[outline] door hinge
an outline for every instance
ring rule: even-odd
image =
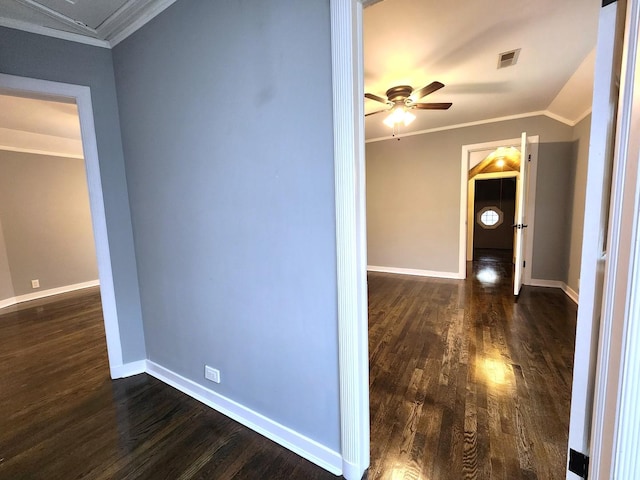
[[[576,451],[570,448],[569,455],[569,471],[574,473],[582,478],[587,479],[588,477],[589,457],[582,453]]]
[[[526,261],[523,261],[523,268],[526,267]]]
[[[531,157],[532,158],[530,153],[529,155],[528,153],[528,161],[531,161]]]

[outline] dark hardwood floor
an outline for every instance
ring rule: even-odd
[[[490,255],[475,263],[466,282],[374,273],[369,275],[372,445],[369,479],[459,480],[464,479],[564,479],[576,308],[558,289],[525,288],[517,304],[510,293],[510,260]],[[99,291],[90,290],[0,310],[0,480],[8,479],[225,479],[336,479],[334,476],[146,374],[113,381],[109,379]]]
[[[0,310],[0,480],[136,479],[171,480],[206,479],[336,479],[333,475],[146,374],[113,381],[109,377],[99,292],[95,290]]]
[[[372,437],[370,479],[458,480],[463,479],[547,480],[564,479],[577,306],[558,289],[524,287],[517,304],[512,294],[510,254],[486,251],[470,267],[466,281],[432,279],[377,273],[369,273],[371,433]]]

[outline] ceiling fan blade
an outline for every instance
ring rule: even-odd
[[[415,101],[440,89],[445,86],[442,82],[435,81],[430,84],[418,90],[415,90],[411,93],[410,97]]]
[[[430,110],[445,110],[449,109],[452,105],[453,104],[449,102],[447,103],[418,103],[411,105],[411,108],[414,108]]]
[[[378,113],[387,112],[391,110],[389,109],[382,109],[384,110],[380,110],[372,112],[365,114],[365,118],[367,116],[373,115]]]
[[[364,96],[369,99],[385,104],[389,103],[387,99],[381,97],[373,94],[367,93],[365,93]]]

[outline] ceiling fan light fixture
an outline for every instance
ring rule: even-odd
[[[405,126],[407,126],[413,122],[415,120],[416,116],[412,113],[408,111],[405,111],[403,122]]]
[[[415,115],[408,111],[402,105],[393,109],[390,115],[387,116],[383,122],[386,125],[391,128],[398,124],[403,124],[407,126],[416,119]]]
[[[403,122],[404,114],[404,107],[395,107],[389,115],[384,119],[384,124],[392,128],[395,124]]]

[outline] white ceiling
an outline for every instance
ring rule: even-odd
[[[401,127],[400,134],[536,112],[545,112],[563,118],[570,124],[582,118],[590,109],[593,78],[594,57],[600,0],[435,0],[385,0],[373,4],[364,10],[364,72],[365,92],[383,96],[388,88],[399,84],[420,88],[436,80],[446,84],[444,88],[422,99],[423,102],[454,102],[448,111],[413,111],[418,118],[408,127]],[[371,139],[390,136],[392,131],[382,123],[386,113],[366,117],[366,138]],[[517,65],[497,70],[499,53],[522,48]],[[367,99],[364,104],[366,113],[384,108],[383,104]]]
[[[23,29],[40,33],[47,33],[47,29],[57,32],[64,38],[70,38],[64,34],[78,35],[77,40],[107,47],[113,46],[125,38],[177,0],[0,0],[0,25]]]
[[[79,118],[76,104],[44,98],[38,98],[18,97],[0,92],[0,149],[78,158],[83,156]]]
[[[541,112],[571,124],[581,119],[590,109],[593,78],[594,56],[600,0],[448,0],[367,0],[364,12],[364,91],[382,96],[389,87],[405,84],[418,89],[436,80],[445,83],[445,87],[421,100],[425,102],[454,102],[448,111],[414,110],[417,118],[409,127],[401,127],[400,135],[493,119]],[[44,33],[59,32],[73,33],[75,39],[90,39],[102,42],[108,47],[120,41],[176,0],[10,0],[0,0],[0,25],[28,29],[44,29]],[[44,115],[36,115],[27,98],[11,102],[0,94],[0,128],[79,140],[79,130],[72,134],[64,104],[44,103]],[[385,113],[366,117],[366,139],[387,138],[393,133],[382,123]],[[517,65],[497,70],[498,53],[522,48]],[[384,105],[365,99],[365,112],[379,110]],[[17,113],[15,118],[5,112]]]

